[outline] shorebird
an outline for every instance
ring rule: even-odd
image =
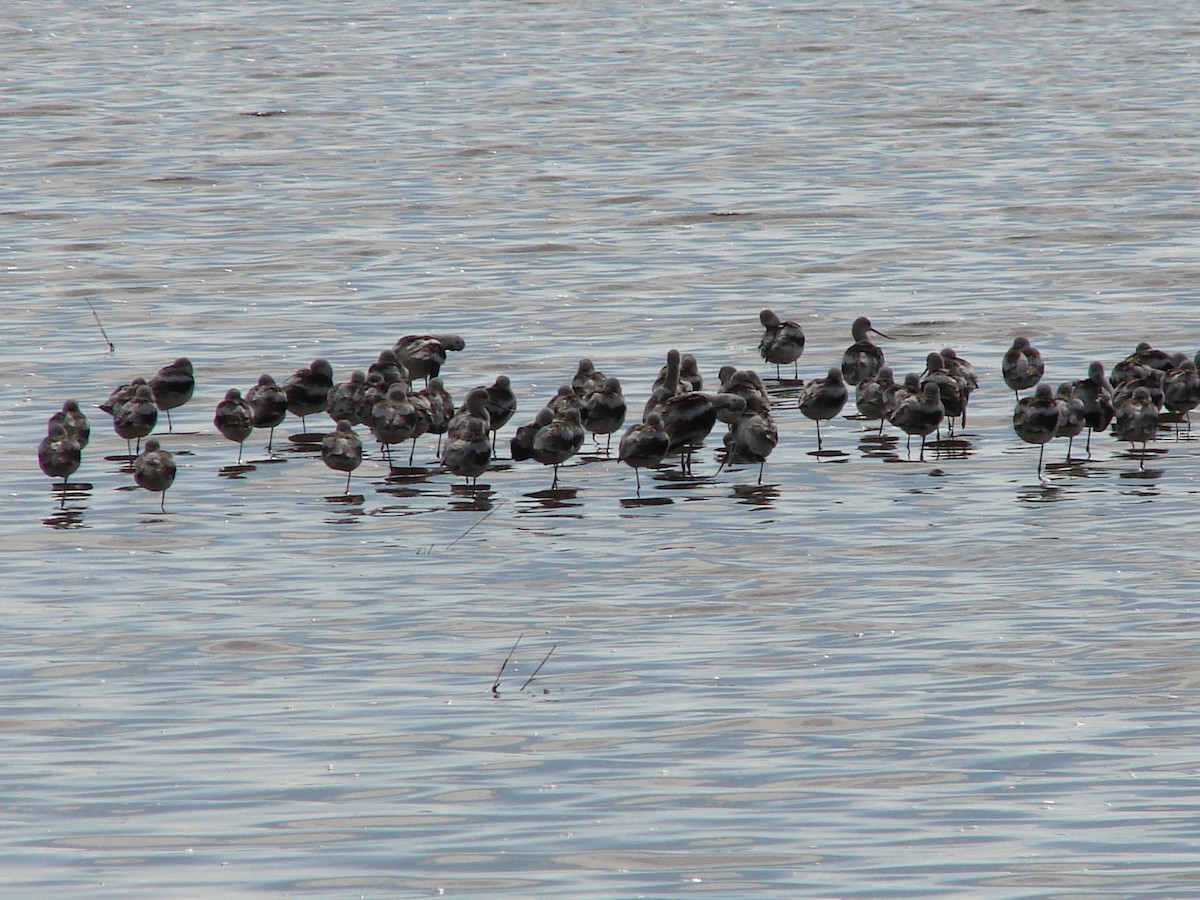
[[[1114,366],[1109,380],[1115,389],[1125,382],[1144,380],[1152,370],[1165,373],[1172,367],[1171,356],[1164,351],[1153,348],[1149,342],[1141,341],[1136,346],[1134,352]]]
[[[345,493],[349,493],[350,481],[353,471],[359,467],[363,458],[362,442],[354,432],[351,423],[344,419],[338,422],[335,431],[324,436],[321,446],[322,459],[326,466],[336,471],[343,471],[347,473]]]
[[[578,363],[577,371],[572,378],[571,384],[578,395],[583,396],[592,391],[598,390],[602,387],[607,376],[595,368],[591,359],[581,358]]]
[[[63,426],[68,436],[79,444],[81,450],[86,447],[90,439],[90,424],[88,418],[82,411],[77,401],[73,399],[69,399],[64,402],[60,411],[53,414],[50,418],[48,425],[57,422]]]
[[[1073,439],[1082,432],[1086,424],[1084,401],[1075,396],[1073,382],[1064,382],[1059,385],[1055,397],[1060,413],[1060,421],[1055,437],[1067,436],[1069,441],[1066,459],[1070,463],[1073,446]]]
[[[1013,390],[1016,398],[1020,399],[1020,391],[1034,387],[1041,379],[1044,373],[1044,364],[1040,352],[1034,348],[1025,336],[1019,336],[1013,340],[1012,346],[1003,356],[1001,366],[1003,379],[1008,387]]]
[[[1033,395],[1018,399],[1014,410],[1012,423],[1017,436],[1024,442],[1039,445],[1038,475],[1041,475],[1045,445],[1057,435],[1062,419],[1062,412],[1055,398],[1053,390],[1049,384],[1039,383]]]
[[[670,452],[680,453],[681,471],[686,475],[690,474],[693,451],[700,446],[715,425],[717,414],[710,396],[698,391],[689,391],[666,398],[657,411],[661,417],[663,428],[670,439]]]
[[[1166,376],[1165,370],[1146,366],[1141,368],[1140,374],[1129,375],[1125,380],[1114,383],[1113,394],[1114,407],[1119,407],[1123,401],[1131,398],[1135,390],[1143,387],[1148,393],[1154,406],[1161,411],[1165,401],[1165,392],[1164,388]]]
[[[517,427],[516,432],[510,440],[510,453],[514,461],[521,461],[533,458],[533,441],[536,433],[554,419],[554,414],[549,407],[544,407],[537,412],[534,419],[530,422]]]
[[[157,423],[158,410],[154,401],[152,391],[147,383],[138,386],[132,399],[114,407],[113,427],[118,436],[126,440],[129,454],[132,457],[136,451],[130,446],[130,442],[135,439],[139,442],[136,449],[140,450],[142,438],[150,434]]]
[[[841,371],[846,383],[856,385],[865,378],[875,375],[885,363],[883,349],[869,340],[868,334],[873,333],[890,340],[893,338],[872,327],[870,319],[861,315],[852,322],[851,330],[854,343],[844,351],[841,366]]]
[[[790,363],[794,365],[794,379],[798,380],[798,360],[804,351],[805,337],[800,325],[796,322],[782,320],[772,309],[762,309],[759,315],[760,321],[765,330],[758,347],[760,355],[765,362],[776,364],[776,380],[780,380],[780,365]]]
[[[460,336],[452,334],[406,335],[398,340],[394,349],[399,362],[408,371],[410,379],[423,378],[427,384],[430,378],[438,376],[448,351],[462,351],[466,343]]]
[[[490,422],[487,406],[487,393],[485,388],[475,388],[468,393],[459,411],[454,414],[447,427],[447,442],[442,455],[442,463],[452,473],[458,476],[471,479],[476,484],[478,477],[486,471],[491,461]]]
[[[647,421],[649,415],[653,412],[660,412],[665,401],[681,392],[679,377],[681,358],[678,350],[673,348],[667,351],[667,361],[660,371],[652,388],[651,394],[643,410],[643,421]]]
[[[360,370],[354,370],[346,382],[336,383],[328,390],[325,411],[335,423],[346,418],[352,425],[367,424],[360,416],[364,394],[367,388],[366,373]]]
[[[979,386],[978,377],[972,365],[966,360],[961,357],[950,347],[945,347],[940,352],[946,371],[959,381],[962,400],[961,425],[965,428],[966,424],[966,415],[970,396]]]
[[[584,405],[580,416],[586,429],[594,435],[604,434],[607,438],[606,445],[606,455],[610,455],[612,434],[621,428],[624,423],[627,412],[627,404],[622,392],[619,380],[615,377],[607,377],[601,387],[588,393],[583,399]]]
[[[966,403],[963,383],[960,378],[954,375],[947,369],[944,358],[939,352],[932,352],[927,355],[927,365],[921,383],[929,382],[937,384],[950,431],[953,435],[953,418],[964,415]]]
[[[517,410],[517,398],[511,387],[511,379],[506,375],[500,375],[495,380],[493,384],[485,388],[487,395],[486,406],[489,416],[492,439],[492,452],[494,456],[497,433],[511,418]]]
[[[391,384],[399,383],[403,378],[388,383],[379,371],[368,372],[362,391],[358,398],[358,403],[353,417],[347,416],[353,424],[369,424],[374,406],[387,397],[387,393]]]
[[[374,405],[368,424],[375,436],[390,464],[391,460],[390,446],[406,442],[415,436],[420,424],[420,417],[415,406],[408,398],[408,385],[402,381],[391,385],[385,398]]]
[[[891,423],[907,434],[906,449],[910,449],[911,436],[918,435],[922,438],[919,458],[923,461],[927,436],[937,430],[945,414],[939,387],[935,382],[928,382],[918,387],[918,376],[913,373],[906,377],[905,388],[902,394],[898,394],[897,404],[890,418]]]
[[[448,431],[449,424],[455,412],[455,408],[451,396],[444,386],[443,380],[438,376],[430,379],[426,387],[417,393],[427,400],[430,410],[428,432],[438,436],[437,452],[440,457],[442,436]]]
[[[397,356],[396,352],[390,348],[386,348],[378,354],[377,361],[368,366],[367,375],[378,373],[387,387],[402,380],[408,381],[406,373]]]
[[[830,367],[827,377],[814,379],[804,386],[798,398],[798,403],[801,413],[816,422],[818,444],[817,451],[821,452],[822,444],[820,421],[834,418],[841,412],[848,398],[848,391],[841,368]]]
[[[726,453],[723,463],[750,462],[759,464],[758,484],[761,484],[765,461],[778,444],[778,430],[769,413],[744,410],[735,422],[731,424],[724,438]]]
[[[670,438],[663,429],[661,416],[657,413],[651,413],[645,422],[632,424],[623,434],[619,443],[619,459],[634,469],[637,488],[640,493],[640,479],[638,468],[659,465],[669,450]]]
[[[692,354],[680,354],[678,350],[670,349],[667,355],[667,361],[660,369],[653,384],[652,393],[661,388],[668,388],[674,384],[674,393],[697,390],[701,390],[703,386],[703,379],[700,373],[696,359]]]
[[[885,365],[873,376],[861,380],[856,387],[856,406],[860,416],[868,420],[879,420],[879,433],[882,433],[884,422],[894,409],[897,401],[897,388],[891,367]]]
[[[1082,402],[1085,422],[1088,432],[1086,451],[1090,459],[1090,440],[1093,432],[1107,430],[1112,420],[1115,409],[1110,384],[1106,377],[1103,362],[1094,361],[1089,364],[1088,375],[1084,378],[1073,382],[1074,396]]]
[[[287,399],[283,391],[269,374],[263,373],[259,378],[256,384],[249,389],[244,398],[252,410],[252,422],[255,428],[270,428],[267,450],[272,451],[274,428],[283,422],[287,413]]]
[[[133,398],[137,387],[148,383],[145,378],[136,377],[128,383],[119,385],[112,390],[106,400],[97,406],[111,417],[117,407]]]
[[[415,456],[415,450],[418,438],[428,432],[432,421],[433,411],[431,399],[428,395],[420,391],[415,392],[411,391],[410,386],[405,382],[408,402],[412,405],[415,412],[415,423],[411,438],[409,462],[411,467]]]
[[[719,393],[732,394],[742,397],[746,405],[746,409],[752,412],[765,413],[771,410],[771,402],[764,384],[758,374],[752,370],[738,370],[732,366],[725,366],[721,371]],[[718,418],[726,424],[733,424],[740,415],[721,408],[718,412]]]
[[[463,402],[448,423],[447,432],[450,439],[454,438],[459,430],[467,428],[468,419],[475,418],[483,420],[486,430],[490,432],[490,418],[487,408],[487,388],[477,387],[468,392]]]
[[[332,365],[322,357],[314,360],[308,367],[300,369],[286,379],[282,386],[287,402],[287,411],[293,415],[300,417],[302,421],[302,431],[307,431],[306,417],[323,411],[327,408],[329,391],[334,386]]]
[[[479,476],[486,471],[491,461],[491,448],[488,423],[487,419],[474,416],[468,416],[461,420],[454,432],[448,435],[446,445],[441,457],[443,466],[454,475],[468,479],[476,483]]]
[[[239,389],[233,387],[227,391],[223,400],[217,405],[213,421],[220,433],[227,439],[239,443],[237,465],[241,464],[244,441],[251,435],[254,427],[254,418],[253,411],[248,402],[243,398]]]
[[[170,411],[183,405],[192,397],[195,386],[193,363],[187,358],[183,357],[162,368],[149,379],[148,383],[153,393],[153,398],[158,410],[166,412],[169,432],[173,430]]]
[[[554,417],[550,423],[538,430],[533,438],[533,457],[537,462],[555,467],[551,489],[557,488],[557,475],[559,465],[576,454],[582,445],[584,438],[584,432],[579,411],[575,409],[568,409],[563,413]]]
[[[37,453],[39,466],[46,475],[52,478],[62,478],[65,486],[68,477],[78,469],[81,463],[81,447],[78,441],[71,436],[61,422],[52,420],[48,425],[47,435],[40,441]]]
[[[1200,404],[1200,378],[1198,378],[1194,362],[1185,357],[1168,372],[1163,386],[1164,394],[1164,406],[1173,413],[1183,418],[1187,423],[1189,432],[1191,427],[1190,418],[1190,411]]]
[[[546,405],[558,416],[570,409],[574,409],[582,414],[583,401],[570,384],[564,383],[557,389],[556,393]]]
[[[1134,451],[1135,444],[1140,441],[1143,445],[1143,450],[1139,460],[1139,469],[1144,469],[1144,460],[1148,441],[1154,438],[1157,430],[1158,410],[1146,388],[1138,387],[1133,392],[1131,396],[1117,404],[1113,422],[1113,434],[1119,440],[1131,443],[1131,455]]]
[[[177,468],[173,454],[163,448],[157,439],[152,438],[146,441],[145,449],[134,461],[134,480],[137,485],[149,491],[161,493],[160,510],[165,513],[165,494],[175,480]]]
[[[692,391],[699,391],[703,389],[703,378],[700,372],[696,357],[691,354],[683,354],[680,359],[679,382]]]

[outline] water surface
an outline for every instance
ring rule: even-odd
[[[1197,268],[1194,10],[1113,3],[772,5],[756,3],[388,5],[357,0],[331,5],[14,7],[0,34],[0,178],[4,523],[6,820],[0,851],[9,890],[35,895],[612,896],[1136,896],[1195,893],[1196,529],[1200,454],[1191,433],[1165,430],[1145,465],[1105,434],[1069,466],[1057,441],[1039,477],[1035,449],[1016,440],[998,360],[1018,333],[1042,348],[1053,384],[1123,358],[1138,340],[1194,353]],[[804,324],[803,379],[835,364],[860,313],[897,339],[885,349],[901,374],[947,343],[974,362],[983,382],[964,433],[920,460],[898,437],[843,417],[823,430],[824,456],[789,384],[773,384],[782,444],[764,467],[719,468],[714,436],[687,480],[667,468],[642,481],[593,447],[559,473],[502,458],[472,491],[439,470],[427,438],[409,467],[392,472],[374,450],[350,484],[284,437],[274,457],[256,433],[243,468],[210,421],[224,390],[329,357],[340,380],[405,333],[458,331],[468,344],[444,370],[455,397],[503,372],[515,381],[525,422],[586,355],[621,381],[639,409],[669,346],[696,354],[708,378],[724,363],[756,366],[762,306]],[[65,496],[37,471],[33,451],[49,416],[70,395],[93,407],[112,387],[186,354],[200,383],[164,441],[181,465],[165,505],[134,486],[105,415]]]

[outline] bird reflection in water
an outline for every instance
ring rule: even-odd
[[[733,484],[732,489],[732,496],[739,504],[748,505],[758,509],[773,509],[780,495],[777,485],[769,484]]]
[[[239,463],[221,467],[218,471],[218,476],[227,479],[244,479],[247,474],[256,471],[256,466],[252,464],[243,463]]]
[[[487,512],[493,509],[495,505],[494,497],[495,493],[488,484],[454,483],[451,487],[451,501],[448,508],[458,511],[466,511]]]
[[[91,483],[79,482],[61,482],[51,486],[51,494],[58,494],[59,507],[49,517],[43,520],[43,524],[58,530],[86,527],[83,518],[84,514],[88,508],[85,501],[89,499],[93,487]]]
[[[536,511],[576,509],[581,507],[583,503],[577,502],[578,488],[552,488],[528,493],[523,496],[534,502],[521,504],[522,510],[527,512]]]

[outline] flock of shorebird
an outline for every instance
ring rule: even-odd
[[[457,409],[439,374],[447,353],[464,349],[463,338],[449,333],[404,336],[367,368],[336,384],[330,362],[319,358],[278,384],[266,373],[245,394],[230,388],[215,409],[214,424],[223,436],[241,447],[257,427],[271,430],[266,449],[272,450],[274,430],[289,414],[300,417],[305,438],[306,417],[326,412],[336,428],[321,438],[321,456],[327,467],[347,474],[346,491],[364,456],[357,425],[369,429],[390,465],[393,447],[411,441],[410,464],[419,436],[436,434],[441,462],[447,471],[475,482],[495,457],[497,432],[516,414],[517,400],[507,375],[469,391]],[[1002,378],[1017,397],[1012,426],[1021,440],[1039,446],[1039,475],[1047,442],[1067,436],[1069,460],[1074,437],[1087,428],[1089,456],[1092,432],[1109,429],[1120,440],[1144,446],[1155,436],[1162,409],[1184,419],[1200,402],[1199,355],[1170,354],[1142,343],[1107,376],[1102,362],[1092,362],[1085,378],[1062,383],[1056,391],[1041,381],[1045,367],[1040,354],[1025,337],[1018,337],[1001,359]],[[816,423],[818,453],[822,448],[820,423],[841,414],[853,386],[859,417],[897,426],[907,437],[920,436],[922,460],[928,435],[965,423],[970,396],[980,383],[971,365],[948,347],[928,354],[924,373],[911,373],[898,383],[871,333],[891,340],[861,316],[851,326],[853,342],[827,376],[800,383],[798,362],[806,345],[802,327],[765,308],[760,314],[762,360],[777,367],[793,364],[800,413]],[[639,468],[659,465],[669,454],[678,454],[683,473],[691,473],[691,457],[719,421],[725,424],[723,463],[758,463],[760,484],[764,463],[779,441],[767,390],[758,373],[729,366],[720,369],[718,391],[706,393],[695,357],[671,349],[637,423],[625,429],[618,443],[618,459],[633,468],[640,492]],[[587,432],[606,438],[606,453],[628,414],[619,379],[600,373],[589,359],[581,359],[574,377],[527,423],[517,427],[509,443],[513,461],[530,459],[553,467],[556,488],[559,466],[580,451]],[[160,509],[177,472],[173,455],[152,436],[160,411],[169,414],[192,398],[195,386],[193,365],[182,357],[147,379],[139,378],[119,387],[98,407],[111,416],[114,432],[126,441],[136,484],[161,494]],[[38,447],[38,464],[49,477],[66,479],[77,470],[90,435],[89,421],[76,400],[69,400],[49,419],[48,432]]]

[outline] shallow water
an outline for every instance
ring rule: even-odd
[[[1191,433],[1164,430],[1144,465],[1106,434],[1069,465],[1057,440],[1039,477],[1035,449],[1016,439],[998,361],[1017,333],[1043,349],[1051,383],[1081,377],[1092,358],[1115,364],[1139,341],[1196,351],[1196,12],[1126,3],[771,5],[494,4],[403,6],[351,3],[194,7],[162,2],[53,11],[20,3],[0,31],[4,339],[0,351],[6,647],[0,662],[8,772],[1,857],[10,890],[45,895],[610,896],[1134,896],[1195,893],[1196,530],[1200,448]],[[373,448],[349,487],[282,428],[275,456],[256,433],[242,466],[210,421],[224,390],[329,357],[340,380],[405,333],[458,331],[468,344],[443,371],[455,398],[505,372],[515,381],[523,423],[587,355],[621,382],[638,410],[669,346],[696,354],[710,379],[724,362],[757,367],[758,310],[767,305],[805,325],[804,379],[837,361],[860,313],[896,339],[885,348],[897,373],[922,368],[926,352],[950,343],[981,372],[966,431],[925,455],[846,417],[823,428],[824,455],[789,383],[774,384],[782,443],[765,465],[719,469],[713,436],[686,480],[670,467],[635,478],[593,446],[559,473],[502,458],[473,491],[439,470],[427,438],[411,466],[392,471]],[[183,355],[196,362],[199,387],[162,439],[181,465],[165,504],[131,484],[123,444],[95,410],[92,443],[64,496],[33,460],[47,417],[70,395],[92,408],[116,385]]]

